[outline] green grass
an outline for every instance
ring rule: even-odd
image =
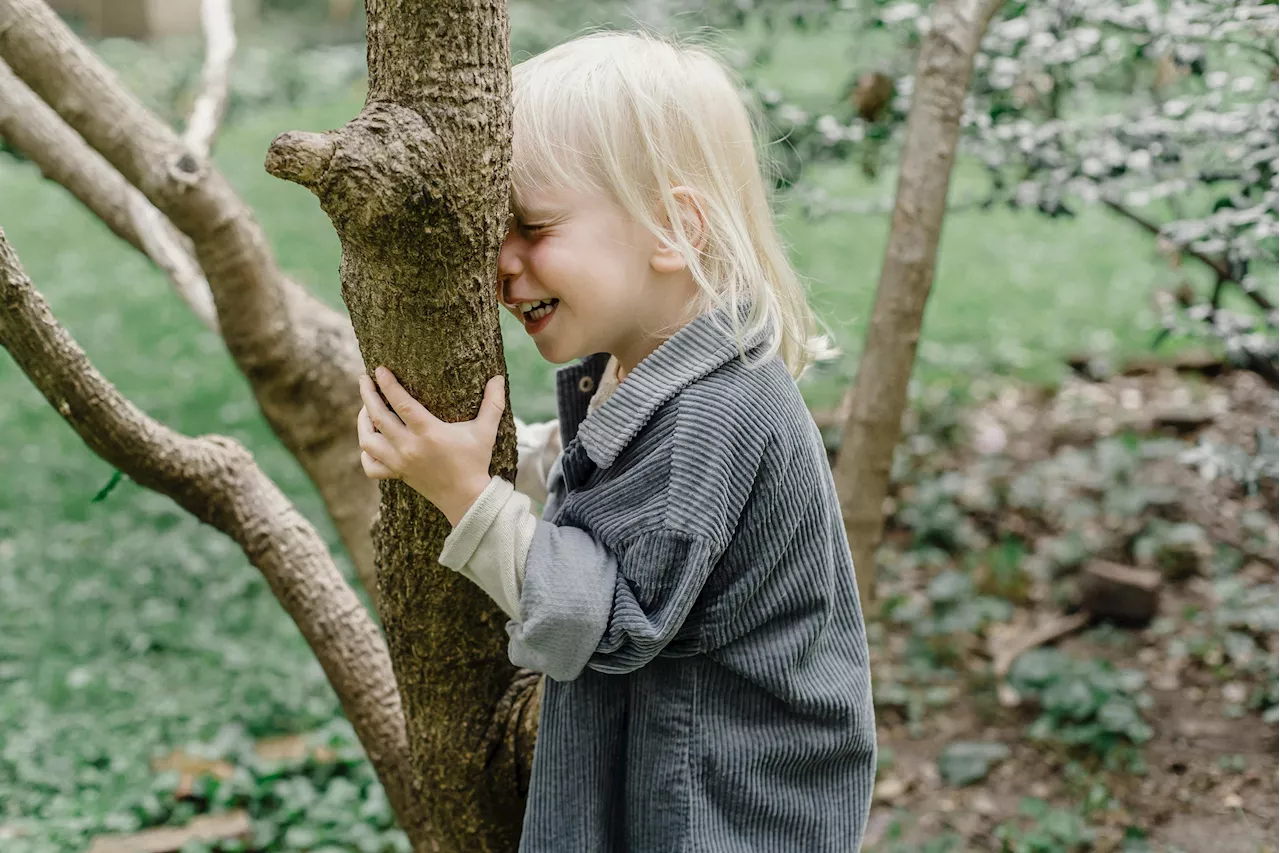
[[[168,501],[125,481],[102,504],[89,501],[113,473],[76,438],[7,358],[0,358],[0,786],[0,824],[24,817],[54,849],[73,849],[149,784],[151,751],[211,737],[226,726],[242,726],[253,736],[307,730],[337,716],[337,705],[307,648],[256,574],[226,538],[196,523]],[[192,318],[161,275],[28,164],[0,161],[0,224],[59,318],[106,376],[152,416],[188,434],[225,433],[242,441],[335,546],[337,541],[300,469],[272,437],[221,344]],[[963,384],[998,368],[1041,381],[1060,375],[1063,353],[1110,339],[1121,353],[1143,349],[1153,326],[1147,293],[1166,275],[1147,238],[1097,211],[1066,223],[1002,211],[953,215],[944,230],[938,278],[926,317],[920,376]],[[338,241],[310,193],[265,175],[262,156],[274,135],[285,130],[334,128],[358,111],[363,95],[353,90],[322,106],[259,111],[226,130],[218,144],[217,163],[260,217],[282,267],[338,307]],[[843,360],[819,370],[804,391],[813,406],[833,405],[853,374],[887,236],[888,217],[837,216],[807,223],[785,206],[782,226],[817,307],[846,351]],[[529,420],[554,416],[551,371],[516,324],[504,316],[513,410]],[[829,34],[779,47],[770,75],[790,65],[797,89],[816,97],[825,80],[813,70],[848,47]],[[846,167],[827,167],[819,176],[832,193],[875,197],[892,191],[889,176],[872,187]],[[962,169],[960,189],[977,177]]]

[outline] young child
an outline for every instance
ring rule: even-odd
[[[400,477],[439,506],[454,526],[439,561],[476,582],[508,614],[509,656],[515,664],[547,673],[520,850],[526,853],[848,853],[859,849],[871,799],[876,753],[867,646],[847,540],[822,441],[794,381],[823,346],[772,221],[749,116],[726,69],[706,51],[641,35],[597,34],[570,41],[514,68],[513,224],[499,255],[498,298],[520,317],[543,357],[566,366],[556,372],[558,425],[523,429],[528,490],[547,488],[542,518],[530,512],[530,498],[488,471],[504,398],[500,376],[490,383],[476,421],[443,424],[411,398],[384,367],[363,382],[359,428],[365,471],[373,478]],[[553,430],[563,447],[542,480],[534,460],[554,455]]]

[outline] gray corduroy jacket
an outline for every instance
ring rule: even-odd
[[[548,499],[526,559],[518,620],[507,624],[512,662],[547,673],[520,851],[540,853],[850,853],[860,847],[872,793],[876,751],[867,646],[850,557],[832,478],[818,430],[780,356],[753,370],[741,362],[722,313],[704,315],[685,326],[638,365],[600,408],[588,414],[587,405],[610,356],[603,352],[557,371],[557,401],[563,451],[548,476]],[[747,356],[759,356],[760,338],[748,342]]]

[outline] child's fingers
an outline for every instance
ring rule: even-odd
[[[387,407],[372,380],[365,376],[360,376],[360,393],[362,401],[374,428],[385,435],[396,435],[404,430],[404,425],[398,416]]]
[[[384,464],[376,459],[367,452],[362,451],[361,458],[362,466],[366,475],[370,479],[396,479],[395,473]]]
[[[366,409],[362,409],[357,419],[358,443],[362,450],[384,465],[388,462],[396,463],[399,458],[399,454],[392,443],[386,436],[376,431]]]
[[[358,442],[363,443],[367,438],[377,434],[377,430],[372,421],[366,407],[362,407],[358,414],[357,421],[357,428]]]
[[[394,376],[389,369],[380,366],[375,371],[375,379],[383,394],[401,420],[407,425],[425,427],[440,422],[431,413],[407,392]]]

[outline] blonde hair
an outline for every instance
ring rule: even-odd
[[[730,71],[707,47],[674,43],[646,33],[599,32],[573,39],[517,65],[514,70],[513,210],[520,212],[522,195],[539,187],[560,186],[606,192],[623,210],[683,255],[699,288],[696,314],[726,307],[741,357],[746,360],[744,340],[766,332],[768,344],[759,363],[779,352],[792,376],[798,380],[812,363],[838,354],[816,330],[817,322],[774,224],[755,142],[755,128]],[[705,243],[695,249],[673,189],[682,185],[692,190],[705,223]],[[738,319],[745,303],[751,305],[744,320]]]

